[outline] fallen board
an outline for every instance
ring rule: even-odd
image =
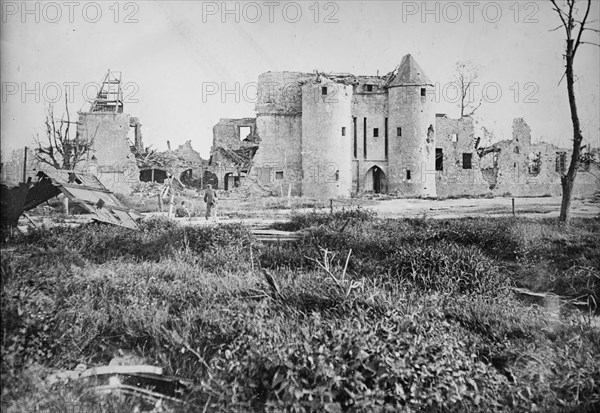
[[[284,231],[269,229],[251,229],[252,233],[258,241],[265,242],[272,242],[276,243],[281,242],[295,242],[302,238],[304,234],[297,232],[292,232]]]

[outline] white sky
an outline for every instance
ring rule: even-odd
[[[34,133],[43,133],[44,101],[54,99],[59,84],[63,93],[73,81],[70,111],[85,110],[84,85],[99,82],[108,69],[122,71],[125,88],[125,112],[140,117],[145,144],[164,151],[168,139],[174,147],[188,140],[207,158],[212,142],[212,126],[221,118],[254,117],[252,93],[259,74],[268,71],[331,71],[382,75],[394,69],[404,54],[411,53],[431,80],[442,85],[452,80],[457,60],[470,60],[484,68],[480,80],[490,95],[478,112],[501,140],[510,138],[513,117],[524,117],[532,129],[533,138],[569,147],[572,132],[565,80],[558,86],[563,70],[564,30],[550,31],[561,23],[548,1],[494,1],[470,2],[402,1],[274,2],[233,2],[151,1],[121,2],[81,2],[27,3],[28,13],[22,2],[2,1],[1,70],[2,91],[1,130],[3,158],[9,150],[31,144]],[[585,140],[599,147],[599,76],[600,47],[583,44],[578,52],[575,69],[578,76],[576,91]],[[457,117],[457,106],[442,95],[436,111]],[[203,88],[236,89],[240,92],[203,96]],[[599,19],[599,1],[594,0],[590,20]],[[596,35],[589,31],[586,40],[598,42]],[[499,86],[502,96],[494,101]],[[55,114],[63,113],[63,102]],[[90,98],[95,87],[88,88]],[[128,17],[135,22],[123,22]]]

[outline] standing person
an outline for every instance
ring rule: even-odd
[[[206,204],[206,214],[205,216],[207,221],[211,215],[211,213],[214,206],[216,205],[217,199],[216,191],[213,190],[211,184],[206,185],[206,190],[204,196],[204,201]]]

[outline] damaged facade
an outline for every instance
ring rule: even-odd
[[[250,118],[243,118],[241,119],[222,119],[213,128],[213,133],[214,139],[209,162],[210,167],[205,176],[205,182],[211,184],[215,187],[219,187],[219,182],[224,190],[229,190],[239,187],[242,181],[246,177],[251,166],[251,162],[258,148],[258,139],[256,123],[256,119]]]
[[[163,183],[169,174],[173,175],[185,185],[198,187],[202,186],[202,176],[207,166],[207,161],[202,159],[199,153],[192,148],[191,141],[188,140],[173,151],[170,148],[170,142],[167,141],[169,151],[159,152],[147,148],[143,151],[140,151],[136,148],[131,147],[135,155],[140,172],[140,181],[145,182],[152,182]]]
[[[129,134],[133,132],[136,146],[142,146],[141,125],[138,119],[124,112],[123,91],[121,83],[121,73],[109,70],[102,81],[100,89],[88,112],[80,112],[77,127],[77,136],[87,140],[93,140],[93,145],[87,156],[86,162],[83,167],[85,171],[98,177],[104,186],[114,192],[129,193],[131,185],[139,181],[139,171],[134,154],[130,150]]]
[[[84,138],[93,139],[93,146],[86,161],[85,170],[97,176],[103,184],[112,191],[126,194],[131,192],[132,184],[140,182],[156,182],[163,183],[168,174],[172,174],[185,184],[192,186],[201,186],[202,176],[208,163],[192,148],[190,140],[172,151],[168,142],[169,150],[165,152],[157,152],[144,147],[142,135],[142,125],[139,119],[124,113],[123,92],[121,85],[121,72],[108,71],[97,96],[88,112],[80,112],[77,133]]]
[[[290,72],[268,72],[259,76],[256,118],[223,119],[213,128],[213,144],[209,169],[212,183],[221,189],[230,190],[238,186],[263,194],[304,196],[319,198],[343,197],[361,193],[387,193],[409,197],[422,196],[426,197],[472,195],[557,195],[561,194],[559,159],[565,159],[568,166],[570,152],[545,143],[532,144],[529,128],[523,120],[515,120],[512,140],[499,142],[485,148],[480,146],[482,136],[471,118],[451,119],[435,113],[435,88],[411,55],[406,55],[396,69],[384,76],[358,76],[344,73],[330,74]],[[597,174],[583,168],[576,181],[576,194],[592,194],[600,185]]]
[[[518,118],[513,121],[512,139],[500,141],[484,147],[480,146],[481,134],[471,117],[464,117],[460,119],[451,119],[439,114],[436,123],[437,127],[436,146],[437,157],[436,164],[436,176],[438,196],[491,195],[534,196],[558,196],[562,194],[561,175],[566,172],[572,153],[572,149],[562,149],[546,142],[532,143],[531,130],[523,119]],[[574,192],[575,196],[588,196],[600,189],[600,176],[597,162],[581,162],[575,183]],[[588,159],[598,159],[598,153],[586,151]]]

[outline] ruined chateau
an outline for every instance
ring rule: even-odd
[[[491,143],[486,130],[470,117],[454,119],[435,112],[435,87],[411,55],[406,55],[393,71],[383,76],[360,76],[344,73],[267,72],[259,76],[255,118],[222,119],[213,127],[213,143],[209,160],[203,160],[191,140],[173,150],[158,152],[143,146],[140,120],[124,112],[120,72],[107,72],[97,97],[87,112],[79,112],[77,135],[93,141],[93,146],[80,168],[98,177],[107,188],[115,192],[129,193],[139,181],[162,183],[170,173],[186,185],[201,187],[211,184],[217,189],[269,196],[304,196],[314,198],[332,198],[374,193],[403,197],[496,196],[556,196],[562,193],[560,178],[570,163],[571,151],[544,142],[532,143],[530,128],[523,119],[514,119],[512,139]],[[574,189],[574,196],[590,196],[600,188],[599,152],[586,147]],[[28,160],[27,174],[34,177],[39,167],[31,156]],[[23,167],[13,170],[20,176]],[[8,169],[3,167],[3,179]]]
[[[207,180],[221,189],[230,190],[242,186],[249,190],[272,195],[292,195],[319,198],[345,197],[362,193],[385,193],[406,197],[422,197],[480,195],[544,196],[561,194],[560,177],[569,163],[570,151],[546,143],[532,144],[529,126],[521,119],[514,119],[512,140],[495,143],[485,148],[481,144],[484,132],[471,118],[453,119],[435,113],[434,85],[411,55],[406,55],[395,70],[384,76],[359,76],[342,73],[267,72],[259,76],[256,118],[223,119],[213,128],[213,144]],[[591,194],[600,188],[597,162],[584,162],[576,181],[576,196]],[[588,152],[588,159],[593,159],[593,154]]]

